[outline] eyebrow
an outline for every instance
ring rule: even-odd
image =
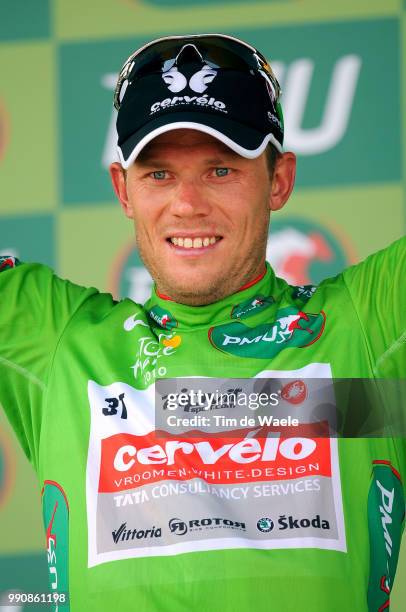
[[[163,160],[158,156],[155,157],[153,152],[148,152],[144,153],[140,153],[136,160],[136,164],[146,167],[154,166],[155,167],[163,167],[168,165],[168,159]],[[235,159],[240,157],[238,154],[232,151],[226,151],[220,156],[207,158],[203,160],[203,163],[214,165],[220,165],[226,161],[231,159]]]

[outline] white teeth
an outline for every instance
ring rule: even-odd
[[[200,248],[215,244],[216,242],[216,237],[212,236],[213,237],[203,237],[205,238],[198,237],[193,239],[191,238],[175,237],[171,237],[170,240],[175,246],[177,246],[189,249],[192,248]]]

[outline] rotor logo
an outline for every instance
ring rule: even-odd
[[[169,522],[169,526],[170,532],[175,534],[181,536],[186,534],[188,530],[186,523],[180,519],[176,518],[172,518]]]

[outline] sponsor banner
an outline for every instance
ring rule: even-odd
[[[285,118],[285,149],[291,149],[299,155],[297,185],[305,187],[331,185],[374,183],[399,180],[401,176],[400,159],[400,106],[399,19],[378,20],[315,24],[305,24],[295,27],[249,30],[240,29],[235,34],[250,41],[266,54],[274,68],[283,90],[282,104]],[[377,74],[386,74],[388,64],[393,71],[391,77],[391,92],[382,99],[376,93]]]
[[[50,215],[29,215],[21,217],[6,217],[1,219],[0,228],[0,256],[7,255],[17,258],[23,262],[40,262],[51,266],[55,265],[54,229],[55,223],[54,217]]]
[[[50,36],[50,23],[49,4],[51,0],[14,0],[11,2],[7,2],[7,7],[3,3],[0,22],[0,42],[5,41],[44,38]]]
[[[337,440],[317,435],[318,427],[327,427],[329,422],[320,423],[319,413],[315,422],[309,414],[309,422],[294,428],[262,427],[261,431],[250,428],[236,428],[231,432],[220,423],[215,434],[202,427],[184,429],[180,432],[159,431],[156,426],[153,385],[145,390],[137,390],[124,383],[117,382],[105,387],[89,380],[88,389],[91,418],[91,425],[87,472],[87,504],[89,532],[89,567],[117,559],[229,548],[266,548],[315,547],[346,551],[337,449]],[[259,378],[323,378],[322,388],[329,390],[330,404],[334,403],[330,367],[325,364],[312,364],[296,371],[262,371]],[[269,517],[273,528],[262,529],[263,517]]]
[[[297,185],[303,187],[387,182],[401,180],[400,151],[399,21],[393,19],[359,22],[328,23],[263,29],[241,30],[234,33],[259,47],[269,58],[282,85],[286,133],[285,148],[294,150],[299,156]],[[65,44],[60,49],[60,85],[63,174],[63,201],[66,205],[88,202],[109,201],[113,199],[113,192],[106,175],[109,162],[116,157],[115,113],[112,106],[112,95],[118,70],[126,57],[145,40],[144,36],[117,41]],[[377,94],[376,81],[379,74],[385,74],[386,85],[384,100]],[[82,102],[79,114],[77,109],[79,93]]]
[[[57,204],[57,154],[55,142],[55,104],[53,47],[51,43],[40,42],[30,43],[21,44],[0,44],[0,72],[2,76],[0,87],[0,177],[1,191],[0,214],[20,214],[32,211],[40,211],[53,210]],[[24,2],[24,6],[32,4]]]

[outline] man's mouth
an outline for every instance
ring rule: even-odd
[[[210,236],[194,237],[176,236],[172,236],[166,239],[174,246],[186,249],[199,249],[212,246],[223,238],[220,236]]]

